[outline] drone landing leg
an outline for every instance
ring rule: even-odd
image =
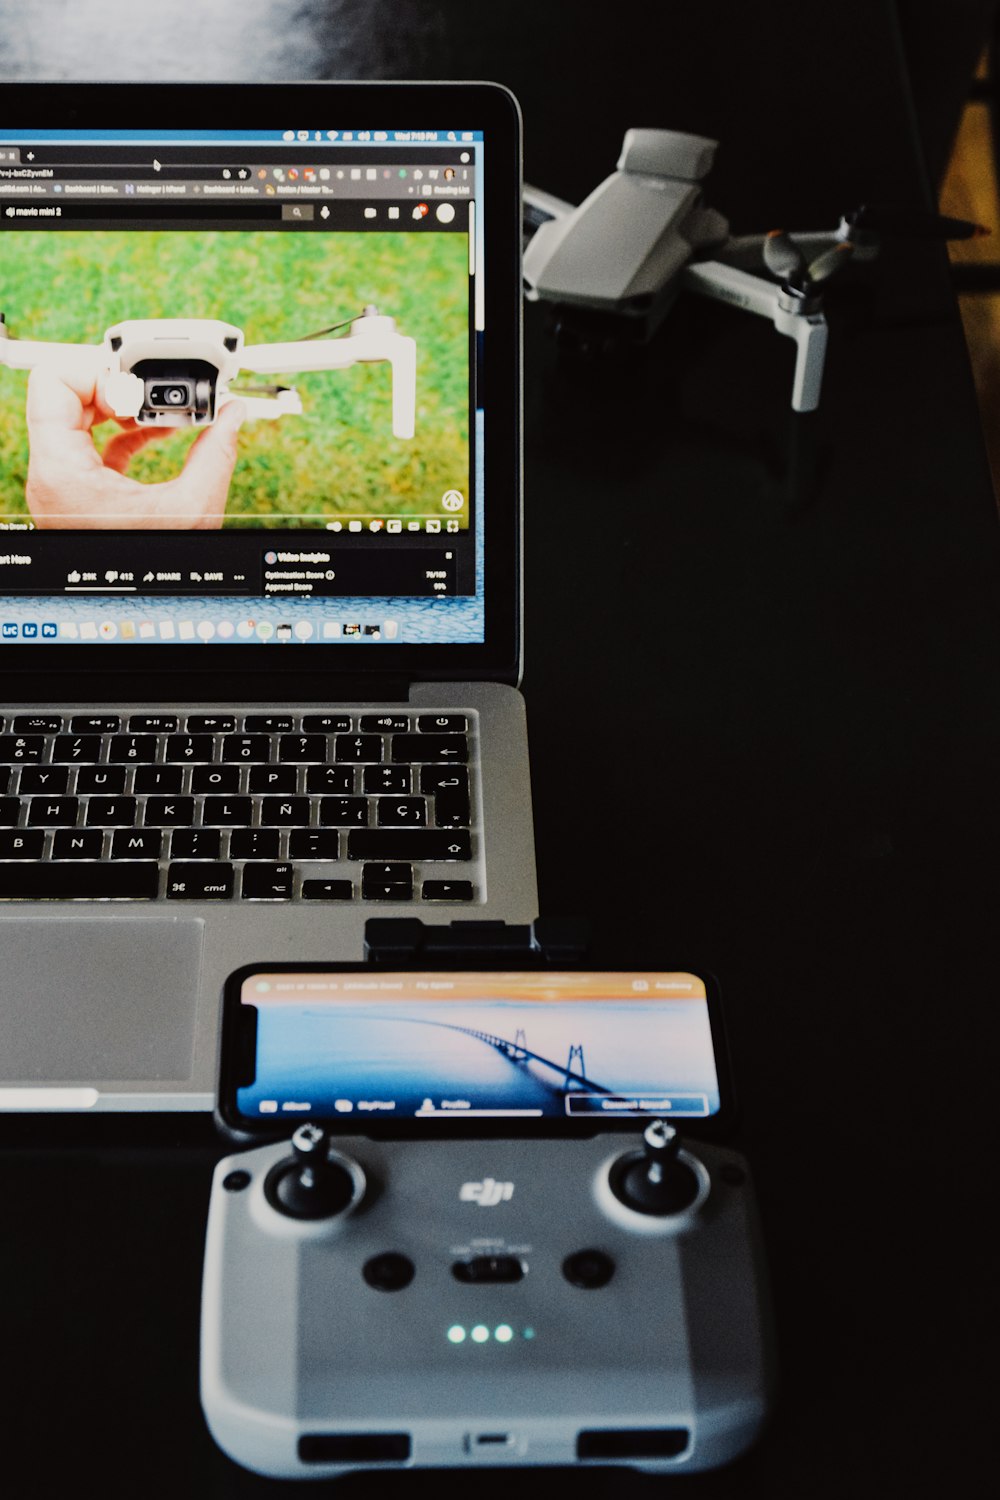
[[[690,263],[681,273],[682,283],[690,290],[770,319],[778,332],[795,340],[797,348],[791,405],[795,411],[812,411],[818,406],[826,351],[827,327],[823,314],[791,311],[781,306],[782,289],[775,283],[718,261],[704,261]]]
[[[825,317],[821,314],[808,315],[790,314],[785,323],[774,322],[778,331],[795,339],[797,345],[791,405],[796,412],[814,411],[819,404],[828,332]]]

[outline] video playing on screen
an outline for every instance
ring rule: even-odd
[[[0,306],[5,322],[0,347],[0,526],[48,529],[335,529],[376,518],[385,528],[431,519],[452,534],[469,526],[469,253],[466,233],[338,232],[334,235],[230,229],[60,229],[50,233],[7,227],[0,237]],[[198,483],[185,484],[194,465]]]
[[[453,973],[361,974],[257,973],[244,981],[240,1000],[257,1011],[256,1077],[237,1091],[237,1108],[244,1118],[300,1116],[339,1120],[345,1130],[392,1118],[425,1121],[495,1118],[604,1120],[649,1115],[703,1118],[719,1111],[719,1090],[704,983],[694,975],[679,973]]]

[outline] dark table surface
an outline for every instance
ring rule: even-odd
[[[675,1488],[706,1496],[974,1493],[995,1418],[987,1374],[996,1308],[985,1212],[992,1182],[1000,752],[1000,560],[996,516],[962,335],[941,247],[900,243],[829,295],[830,349],[821,410],[795,419],[788,408],[793,348],[762,320],[688,297],[645,352],[588,361],[556,347],[539,308],[527,309],[525,341],[526,668],[542,911],[591,918],[596,960],[621,961],[636,930],[654,937],[666,965],[704,962],[722,981],[746,1151],[755,1170],[772,1279],[781,1385],[774,1422],[754,1452],[726,1471],[680,1482],[594,1471],[556,1477],[584,1497]],[[298,7],[317,77],[496,77],[523,101],[528,179],[575,201],[611,168],[627,125],[666,125],[721,139],[710,197],[739,231],[822,226],[859,201],[922,202],[925,190],[892,6],[879,0],[843,0],[810,25],[799,2],[633,4],[594,18],[513,0],[487,5],[377,3]],[[200,1263],[210,1170],[221,1149],[204,1119],[0,1123],[3,1451],[30,1462],[38,1480],[234,1496],[278,1491],[224,1459],[206,1433],[196,1396]],[[339,1494],[417,1494],[418,1475],[341,1480]],[[476,1475],[480,1495],[551,1488],[553,1475]],[[15,58],[17,76],[45,75],[38,43]],[[441,1497],[465,1495],[470,1479],[457,1472],[433,1476]],[[77,76],[122,76],[112,65],[81,59]]]

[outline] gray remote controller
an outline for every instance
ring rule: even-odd
[[[210,1430],[224,1452],[248,1468],[275,1477],[328,1477],[365,1467],[622,1464],[657,1472],[703,1470],[727,1462],[751,1445],[767,1414],[770,1380],[760,1243],[747,1165],[734,1151],[702,1143],[682,1148],[671,1126],[657,1120],[635,1135],[607,1134],[580,1140],[394,1141],[339,1137],[333,1150],[321,1128],[306,1124],[292,1139],[223,1159],[214,1175],[205,1258],[201,1344],[201,1399]]]

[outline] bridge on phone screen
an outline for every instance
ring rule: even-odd
[[[448,1022],[421,1020],[418,1024],[434,1026],[472,1038],[486,1045],[513,1064],[531,1062],[551,1071],[564,1080],[563,1087],[574,1086],[588,1092],[611,1095],[616,1091],[591,1079],[584,1071],[583,1045],[570,1044],[566,1064],[561,1063],[552,1058],[530,1049],[525,1044],[525,1032],[519,1028],[513,1040],[491,1032]]]

